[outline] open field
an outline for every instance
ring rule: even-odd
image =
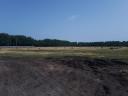
[[[0,50],[0,96],[128,96],[128,48],[124,47],[120,48],[114,48],[116,47],[111,48],[107,47],[102,48],[100,47],[31,47],[17,48],[13,48],[1,47]]]
[[[21,47],[13,48],[9,48],[4,47],[0,48],[0,57],[27,57],[25,56],[32,57],[51,57],[55,58],[53,57],[74,56],[84,56],[98,58],[106,58],[123,59],[128,60],[128,47],[102,47],[104,48],[98,47],[29,47],[19,48]]]

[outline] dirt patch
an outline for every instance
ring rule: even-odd
[[[1,96],[128,96],[128,86],[127,88],[128,82],[128,76],[127,69],[128,71],[127,63],[119,60],[96,59],[95,59],[76,57],[66,57],[64,58],[58,58],[54,59],[50,58],[44,59],[37,59],[33,60],[31,59],[27,60],[27,59],[23,60],[21,59],[4,59],[0,60],[0,92]]]

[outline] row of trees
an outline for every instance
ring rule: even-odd
[[[32,46],[34,44],[35,40],[30,37],[27,37],[22,35],[18,35],[14,36],[15,35],[9,35],[5,33],[0,33],[0,46]]]
[[[85,46],[102,46],[100,47],[107,46],[128,46],[128,41],[122,41],[124,42],[117,41],[97,42],[73,42],[62,40],[52,39],[36,40],[30,37],[28,37],[21,35],[11,35],[4,33],[0,33],[0,46],[45,46],[43,47],[52,46],[76,46],[80,47]]]

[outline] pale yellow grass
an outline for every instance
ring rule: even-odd
[[[32,57],[36,56],[40,56],[38,57],[45,56],[50,56],[54,57],[59,56],[88,56],[93,57],[114,58],[128,59],[128,48],[126,47],[117,48],[113,47],[115,48],[106,47],[100,48],[102,47],[22,47],[12,48],[8,48],[4,47],[6,48],[0,48],[0,56],[34,56]]]

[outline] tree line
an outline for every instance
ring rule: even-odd
[[[114,41],[98,42],[72,42],[64,40],[50,39],[38,40],[31,38],[33,37],[29,37],[22,35],[10,35],[6,33],[0,33],[0,46],[33,46],[42,47],[46,47],[55,46],[53,47],[62,46],[75,46],[79,47],[90,46],[98,46],[102,47],[106,46],[110,47],[108,46],[120,46],[118,47],[124,46],[128,46],[128,41]]]

